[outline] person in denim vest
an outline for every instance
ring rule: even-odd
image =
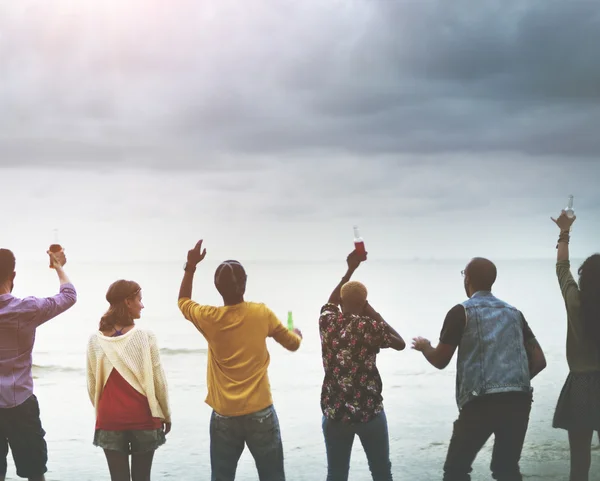
[[[322,307],[319,322],[323,364],[325,374],[321,391],[322,424],[328,463],[327,481],[347,481],[351,454],[354,439],[357,434],[365,451],[373,481],[392,481],[391,464],[389,454],[389,439],[387,421],[383,405],[382,382],[376,364],[376,357],[380,349],[391,348],[399,351],[405,348],[404,340],[373,308],[367,301],[367,290],[364,284],[349,280],[363,259],[355,250],[347,258],[348,270],[331,294],[327,303]]]
[[[433,348],[429,340],[418,336],[413,341],[413,349],[421,351],[429,363],[439,369],[444,369],[449,363],[458,347],[456,387],[456,400],[459,410],[459,417],[455,422],[444,468],[444,481],[469,481],[472,464],[481,449],[493,433],[495,439],[490,469],[494,479],[501,481],[522,481],[519,462],[529,420],[533,390],[529,381],[546,367],[545,356],[523,315],[519,310],[494,296],[491,291],[497,275],[496,267],[490,260],[474,257],[463,272],[465,290],[469,299],[453,307],[446,316],[437,347]]]
[[[591,445],[594,432],[600,429],[600,254],[593,254],[582,263],[578,270],[578,282],[573,278],[569,256],[569,244],[571,227],[576,217],[569,218],[563,210],[558,219],[552,219],[560,229],[557,250],[556,272],[567,315],[567,331],[566,356],[569,368],[569,374],[559,396],[553,420],[553,427],[567,430],[570,449],[570,481],[588,481],[591,462]]]

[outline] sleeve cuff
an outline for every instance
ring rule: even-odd
[[[321,313],[328,311],[335,312],[339,312],[339,306],[335,304],[331,303],[327,303],[321,307]]]
[[[182,310],[185,304],[191,300],[190,298],[182,297],[183,298],[179,298],[178,302],[178,306],[180,310]]]

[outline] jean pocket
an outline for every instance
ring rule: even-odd
[[[211,417],[210,428],[211,432],[216,433],[227,433],[233,430],[232,423],[235,422],[235,418],[223,416],[213,411]]]
[[[246,420],[245,425],[245,438],[248,446],[253,453],[260,458],[267,456],[269,457],[277,455],[278,457],[282,450],[281,441],[281,435],[278,420],[274,411],[260,417],[254,416]]]
[[[249,415],[246,420],[246,427],[247,431],[258,437],[272,438],[279,436],[279,422],[275,411],[273,407],[270,407],[266,409]]]

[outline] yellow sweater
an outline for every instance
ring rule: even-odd
[[[265,338],[272,337],[287,350],[294,351],[300,347],[301,338],[283,325],[272,311],[263,304],[245,302],[231,306],[214,307],[200,305],[190,299],[182,298],[179,302],[179,307],[185,318],[192,322],[208,341],[207,387],[209,391],[205,402],[218,413],[225,416],[239,416],[259,411],[273,404],[267,371],[270,360]]]
[[[87,377],[88,393],[93,406],[97,409],[101,394],[113,368],[137,391],[147,397],[152,416],[161,419],[165,422],[171,422],[166,378],[160,361],[160,357],[155,335],[152,332],[135,327],[121,336],[115,337],[108,337],[99,332],[91,336],[88,343],[87,356]]]

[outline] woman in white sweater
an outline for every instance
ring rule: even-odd
[[[100,322],[99,330],[89,340],[87,356],[87,370],[88,392],[96,413],[94,445],[104,448],[112,481],[149,481],[154,451],[165,442],[165,435],[171,430],[171,424],[166,381],[155,336],[152,332],[135,327],[135,320],[140,318],[143,307],[140,285],[132,281],[118,280],[109,287],[106,298],[110,305]],[[129,461],[131,454],[131,468]]]

